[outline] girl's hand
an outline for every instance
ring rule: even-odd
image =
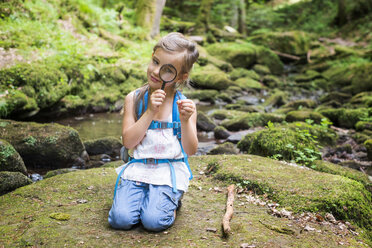
[[[192,100],[188,99],[183,99],[185,100],[178,100],[177,102],[178,108],[180,115],[180,120],[183,121],[188,121],[189,119],[196,110],[196,108],[195,104]]]
[[[157,89],[151,94],[150,99],[149,109],[155,113],[157,113],[158,112],[160,107],[163,103],[166,95],[165,91],[160,89]]]

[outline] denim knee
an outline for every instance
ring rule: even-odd
[[[172,215],[160,215],[155,213],[147,212],[143,212],[141,216],[141,221],[144,228],[150,231],[162,231],[170,227],[174,222],[175,218],[174,214]]]
[[[126,211],[123,209],[118,209],[113,206],[110,211],[109,214],[108,221],[111,226],[116,229],[120,229],[127,230],[131,228],[134,224],[138,223],[138,218],[132,214],[128,211]]]

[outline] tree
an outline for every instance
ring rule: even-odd
[[[162,14],[162,13],[166,0],[140,0],[137,2],[136,11],[136,24],[139,26],[143,27],[149,33],[151,38],[152,38],[159,34],[160,32],[160,22]]]
[[[210,22],[210,16],[213,3],[213,0],[202,0],[199,13],[196,21],[196,26],[195,24],[196,30],[194,30],[198,33],[204,33],[208,31],[209,30]]]
[[[164,6],[165,6],[166,0],[156,0],[156,9],[153,24],[152,29],[150,34],[152,38],[153,38],[158,35],[159,35],[160,31],[160,23],[163,10]]]
[[[245,21],[246,17],[246,13],[245,8],[246,8],[244,0],[239,0],[238,13],[238,30],[241,34],[245,35],[246,33],[246,25]]]

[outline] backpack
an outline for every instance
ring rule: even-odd
[[[176,91],[173,102],[172,111],[172,122],[168,122],[152,121],[148,129],[160,129],[173,128],[173,134],[176,135],[181,147],[182,152],[184,157],[179,159],[156,159],[152,158],[140,159],[135,159],[129,156],[128,151],[129,150],[122,146],[121,153],[121,158],[127,163],[122,169],[119,174],[117,178],[115,187],[114,196],[115,197],[117,187],[119,183],[122,174],[127,167],[131,164],[135,162],[158,164],[161,163],[168,163],[170,167],[171,171],[171,179],[173,188],[173,192],[177,193],[175,172],[173,167],[172,162],[184,162],[187,166],[190,173],[190,177],[189,179],[190,181],[193,177],[188,161],[188,157],[184,150],[182,146],[181,137],[181,125],[177,103],[178,100],[187,99],[180,91]],[[149,91],[147,90],[144,95],[143,99],[139,102],[139,106],[136,114],[138,120],[142,114],[146,111],[148,104],[148,97]],[[138,95],[139,91],[136,92]]]

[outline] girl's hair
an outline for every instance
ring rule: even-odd
[[[183,61],[180,74],[189,73],[199,56],[199,53],[197,49],[196,44],[192,42],[185,38],[183,34],[176,32],[172,32],[165,36],[160,39],[153,49],[154,54],[158,47],[168,52],[180,52],[180,53],[184,52]],[[145,92],[149,89],[148,83],[139,89],[139,92],[136,92],[134,98],[134,114],[136,121],[139,117],[137,115],[139,107],[139,103],[144,97]],[[186,81],[182,82],[175,87],[183,86],[188,84],[188,78]],[[142,113],[140,115],[143,113],[144,109],[142,109]]]

